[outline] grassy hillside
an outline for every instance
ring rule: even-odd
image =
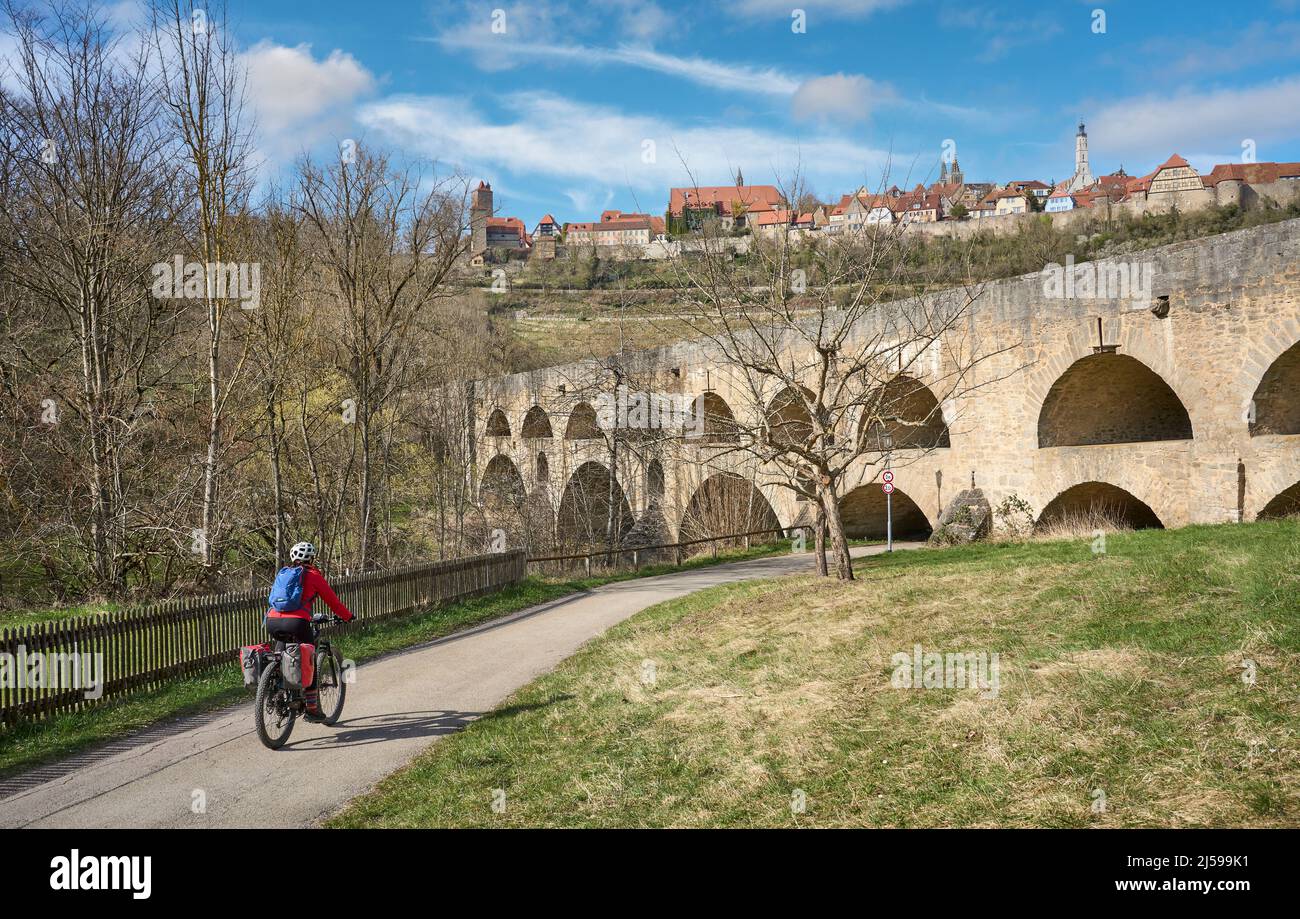
[[[858,582],[847,587],[809,577],[720,587],[653,608],[617,627],[459,735],[444,739],[332,821],[337,826],[1290,826],[1300,823],[1300,520],[1111,535],[1105,556],[1094,556],[1087,541],[1038,542],[907,553],[861,561]],[[926,651],[999,653],[998,690],[892,688],[892,656],[919,643]]]

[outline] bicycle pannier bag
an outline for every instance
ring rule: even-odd
[[[269,643],[264,643],[259,645],[243,646],[240,650],[240,660],[245,687],[254,686],[260,678],[262,669],[262,655],[272,649]]]
[[[315,660],[316,652],[315,645],[311,644],[301,644],[301,670],[302,686],[309,687],[312,685],[314,678]]]
[[[297,690],[301,689],[303,685],[303,645],[292,643],[285,646],[281,659],[281,674],[285,682],[290,689]]]

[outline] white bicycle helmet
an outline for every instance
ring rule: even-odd
[[[301,542],[294,545],[290,550],[289,557],[292,562],[306,562],[311,561],[316,557],[317,553],[314,545],[309,542]]]

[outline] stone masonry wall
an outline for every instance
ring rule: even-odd
[[[974,481],[994,506],[1014,492],[1040,512],[1061,492],[1089,481],[1113,484],[1148,506],[1164,526],[1253,519],[1270,500],[1300,481],[1300,433],[1251,433],[1251,401],[1267,371],[1300,340],[1300,221],[1289,221],[1125,256],[1151,270],[1153,296],[1169,298],[1163,319],[1145,301],[1050,298],[1038,274],[988,284],[960,336],[965,347],[1009,349],[981,365],[987,386],[944,407],[951,446],[930,451],[901,451],[895,456],[896,484],[933,524],[951,498]],[[602,385],[595,365],[575,364],[485,381],[477,385],[480,424],[498,407],[509,419],[512,437],[480,438],[478,477],[492,456],[501,452],[516,462],[531,490],[543,491],[556,506],[571,474],[583,461],[610,462],[602,440],[564,441],[567,416],[580,401],[591,401]],[[636,354],[626,369],[644,388],[693,396],[711,387],[738,415],[753,410],[722,364],[700,342],[685,342]],[[1185,410],[1192,437],[1133,443],[1039,445],[1040,419],[1053,387],[1070,392],[1070,401],[1052,404],[1046,417],[1063,431],[1073,430],[1088,413],[1108,418],[1103,426],[1120,439],[1158,428],[1167,435]],[[665,459],[663,511],[675,534],[681,509],[704,480],[736,460],[715,460],[716,449],[699,444]],[[617,460],[617,476],[637,517],[648,507],[645,462],[625,452]],[[761,486],[784,526],[793,522],[803,509],[787,491],[765,483],[759,471],[738,466],[732,470]],[[1300,400],[1300,363],[1293,354],[1277,364],[1267,395],[1270,400]],[[553,438],[522,439],[522,418],[533,405],[541,405],[550,415]],[[843,490],[875,483],[880,470],[862,462]],[[529,481],[538,453],[547,454],[548,481]]]

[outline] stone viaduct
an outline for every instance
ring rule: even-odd
[[[895,521],[899,535],[926,535],[955,496],[974,481],[994,505],[1012,493],[1028,501],[1036,515],[1082,508],[1099,501],[1119,508],[1135,527],[1247,521],[1300,511],[1300,219],[1118,256],[1151,270],[1153,301],[1049,297],[1038,274],[991,283],[983,289],[962,332],[1007,347],[987,367],[995,382],[940,407],[943,420],[932,449],[896,451]],[[471,470],[490,526],[506,514],[494,496],[511,495],[535,549],[585,524],[593,534],[609,519],[627,545],[692,537],[740,523],[791,526],[807,511],[790,490],[766,483],[717,437],[681,438],[679,449],[650,455],[628,447],[612,454],[592,409],[599,392],[614,386],[594,360],[477,382],[472,393],[477,467]],[[688,341],[634,355],[639,380],[653,379],[655,391],[705,398],[711,415],[741,412],[754,401],[738,391],[707,343]],[[845,485],[841,506],[851,536],[882,533],[885,508],[876,466],[864,461]],[[710,500],[745,504],[737,522],[706,521],[700,511]]]

